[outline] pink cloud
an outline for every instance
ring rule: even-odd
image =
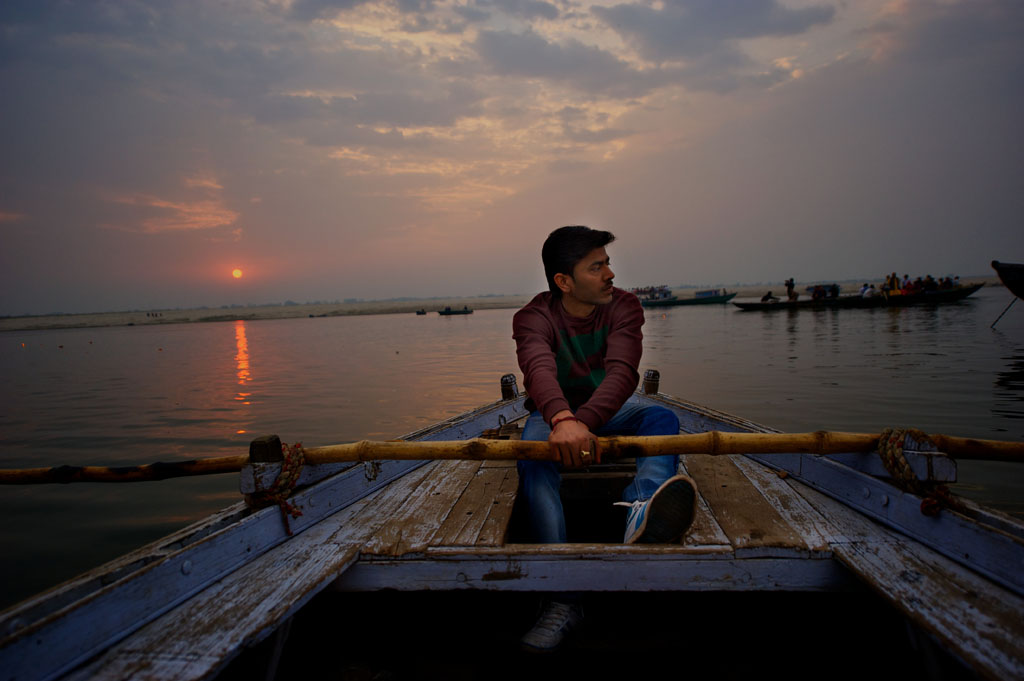
[[[121,197],[114,200],[119,203],[157,209],[158,214],[143,220],[141,224],[141,231],[148,233],[156,233],[172,231],[203,230],[232,225],[238,218],[240,214],[227,208],[220,199],[204,199],[196,201],[171,201],[152,196],[138,195],[129,197]]]

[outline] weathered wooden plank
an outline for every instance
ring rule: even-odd
[[[333,524],[330,519],[276,551],[265,554],[112,647],[96,659],[68,676],[67,680],[104,679],[167,680],[208,678],[229,661],[243,646],[259,641],[356,560],[361,543],[340,545],[329,542],[329,530]]]
[[[1024,679],[1024,598],[995,584],[920,543],[898,536],[827,497],[805,487],[802,492],[810,503],[854,540],[834,544],[833,549],[838,559],[868,584],[982,675],[992,679]]]
[[[730,546],[703,546],[691,547],[678,544],[639,544],[599,543],[525,544],[506,544],[502,546],[447,547],[443,546],[429,547],[423,552],[425,556],[432,559],[445,560],[454,557],[463,558],[469,556],[488,558],[503,556],[514,556],[528,559],[560,556],[566,559],[604,559],[602,557],[632,555],[643,556],[650,560],[674,560],[681,556],[695,556],[703,559],[730,560],[734,557]],[[367,557],[370,561],[387,560],[387,557]]]
[[[509,468],[486,468],[480,467],[430,541],[430,545],[470,546],[475,544],[493,506],[499,501],[497,496]]]
[[[985,507],[969,499],[962,497],[957,497],[963,506],[964,514],[973,520],[997,530],[1024,540],[1024,523],[1020,519],[994,509]]]
[[[811,551],[818,553],[830,553],[830,547],[824,518],[780,477],[778,473],[742,456],[732,457],[732,461],[792,529],[801,536]]]
[[[715,518],[698,484],[698,493],[697,506],[694,520],[690,528],[684,536],[682,543],[687,546],[713,546],[726,547],[731,552],[733,548],[727,536]],[[680,457],[679,472],[689,475],[689,471],[686,467],[686,457]]]
[[[153,545],[93,571],[65,585],[6,611],[0,621],[0,666],[9,678],[45,678],[64,673],[224,576],[288,539],[278,508],[269,508],[253,513],[244,509],[192,527],[189,533],[175,535],[172,544]],[[423,462],[378,462],[353,468],[299,492],[290,500],[304,515],[289,522],[296,535],[346,505],[419,465]],[[449,440],[474,436],[488,426],[499,425],[524,414],[523,398],[495,403],[410,434],[405,438]]]
[[[342,591],[361,591],[395,588],[402,590],[450,590],[467,589],[519,591],[828,591],[849,586],[848,573],[832,559],[807,559],[805,553],[799,557],[781,558],[719,559],[683,553],[661,554],[627,553],[571,556],[558,552],[542,555],[450,556],[442,561],[435,553],[428,558],[361,560],[338,579],[330,588]]]
[[[261,640],[355,562],[364,543],[422,482],[429,471],[422,467],[367,497],[354,503],[273,551],[264,554],[110,648],[96,659],[73,673],[68,679],[203,679],[215,674],[245,647]]]
[[[697,483],[702,495],[708,503],[714,516],[728,537],[739,557],[743,551],[762,550],[768,548],[809,549],[802,538],[765,499],[759,491],[727,456],[689,455],[685,458],[687,470]]]
[[[481,468],[516,468],[517,461],[513,459],[502,460],[500,459],[489,459],[491,460],[486,460],[481,463]]]
[[[367,542],[363,550],[364,554],[396,556],[422,550],[429,545],[433,536],[452,510],[452,506],[472,480],[480,466],[480,462],[468,461],[437,461],[432,464],[431,475],[411,493],[403,505]]]
[[[519,482],[516,468],[504,468],[505,473],[476,541],[477,546],[500,546],[505,543],[516,497]]]
[[[876,520],[995,580],[1020,595],[1024,595],[1024,542],[1019,531],[1009,532],[1003,527],[986,525],[971,517],[946,509],[934,517],[921,514],[921,498],[913,494],[900,491],[890,483],[850,469],[825,457],[810,455],[797,455],[791,462],[780,461],[788,457],[750,457],[767,465],[789,471],[806,483]],[[1005,525],[1024,525],[1013,519],[1004,516],[1001,521]]]
[[[30,605],[34,612],[44,613],[37,621],[23,619],[21,605],[5,612],[0,631],[7,635],[0,643],[0,667],[6,670],[9,678],[47,678],[66,671],[206,588],[219,579],[289,539],[278,507],[270,507],[240,517],[233,523],[186,545],[178,550],[169,547],[164,555],[110,583],[86,578],[96,589],[61,609],[49,611]],[[289,525],[296,536],[337,511],[422,464],[418,462],[375,462],[372,472],[358,466],[293,495],[291,502],[304,513],[298,518],[289,518]]]

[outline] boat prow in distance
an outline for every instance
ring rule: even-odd
[[[1003,284],[1018,298],[1024,299],[1024,264],[1008,263],[1004,263],[993,260],[991,265],[998,275]]]
[[[835,309],[897,307],[917,305],[929,305],[951,303],[961,301],[981,289],[984,284],[979,283],[952,288],[908,294],[879,294],[869,297],[854,294],[820,298],[800,298],[796,300],[776,299],[769,301],[732,301],[734,305],[745,311],[767,311],[801,309]]]
[[[513,633],[522,615],[532,624],[531,593],[582,592],[588,600],[587,647],[567,658],[596,677],[611,666],[631,666],[653,643],[674,651],[682,638],[702,651],[687,663],[718,672],[753,656],[758,673],[774,668],[792,678],[818,679],[824,667],[838,664],[856,679],[878,672],[879,659],[893,676],[916,678],[924,668],[957,668],[991,679],[1024,679],[1024,522],[938,490],[956,479],[956,461],[938,450],[959,451],[946,436],[780,433],[754,422],[658,392],[658,372],[649,369],[629,404],[664,406],[678,416],[682,439],[697,443],[677,464],[698,486],[697,518],[681,543],[624,545],[622,508],[613,505],[636,471],[631,461],[608,455],[603,464],[565,473],[562,491],[570,543],[536,544],[526,541],[515,463],[531,445],[547,454],[547,443],[518,443],[527,412],[513,374],[501,378],[502,399],[390,441],[310,448],[300,469],[276,435],[254,439],[238,484],[247,500],[0,613],[0,669],[5,680],[253,678],[253,668],[263,678],[317,677],[316,665],[361,672],[344,678],[412,678],[437,677],[523,678],[532,664],[509,653],[525,628]],[[620,455],[654,454],[655,438],[624,438]],[[906,462],[899,476],[869,450],[883,442]],[[318,463],[325,450],[355,452],[354,460]],[[294,486],[286,498],[276,482],[284,470]],[[760,449],[729,449],[738,438],[761,443]],[[640,611],[652,626],[625,626]],[[911,641],[891,642],[889,632],[912,633]],[[395,665],[438,664],[430,673]],[[615,601],[622,605],[622,616],[610,614]],[[917,480],[899,482],[909,469]],[[487,606],[460,610],[468,601]]]

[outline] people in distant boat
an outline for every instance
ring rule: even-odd
[[[787,294],[787,299],[790,301],[795,301],[798,299],[798,295],[795,291],[795,283],[793,278],[790,278],[785,281],[785,283]]]
[[[901,287],[901,283],[900,279],[894,270],[885,280],[885,290],[889,293],[895,293],[899,291]]]
[[[863,297],[864,297],[869,288],[869,285],[866,281],[862,286],[859,291],[859,295]]]
[[[861,295],[865,298],[872,298],[880,295],[874,284],[865,284],[861,291]]]
[[[513,335],[528,397],[525,407],[530,411],[522,433],[522,440],[547,440],[555,460],[519,460],[520,499],[524,500],[531,541],[539,543],[566,543],[566,523],[560,495],[561,471],[600,462],[601,452],[597,436],[678,434],[680,421],[667,407],[626,404],[639,381],[644,311],[638,296],[614,287],[606,246],[616,238],[610,232],[570,225],[553,231],[542,246],[542,257],[549,290],[537,295],[513,316]],[[671,543],[679,540],[694,518],[696,491],[692,479],[677,475],[677,455],[637,457],[637,475],[623,493],[623,504],[629,507],[625,543]],[[551,653],[583,618],[576,594],[559,594],[548,599],[536,624],[520,641],[525,651]],[[650,504],[653,497],[664,500],[666,504]]]
[[[761,303],[775,303],[779,302],[779,298],[773,295],[772,291],[768,291],[761,299]]]
[[[823,285],[817,284],[813,287],[811,295],[813,300],[821,300],[827,297],[826,289]]]

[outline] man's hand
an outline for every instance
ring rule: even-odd
[[[567,468],[577,468],[595,463],[600,463],[601,457],[600,447],[596,438],[585,424],[571,418],[559,422],[560,418],[571,417],[572,413],[567,410],[555,415],[552,420],[557,422],[550,435],[548,441],[553,453],[557,455],[563,466]]]

